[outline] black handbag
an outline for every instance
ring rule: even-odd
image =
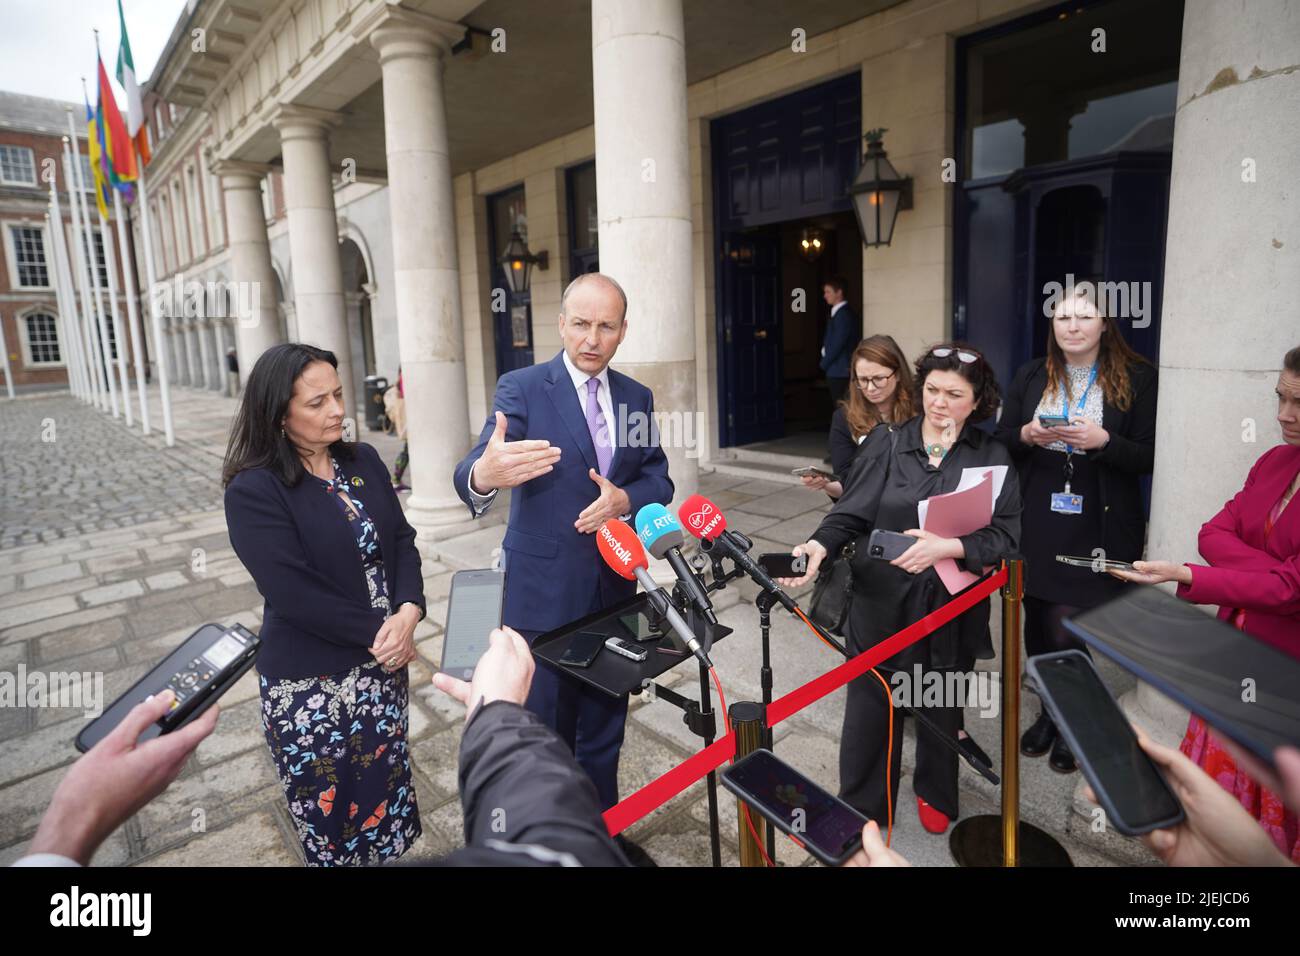
[[[810,616],[813,622],[835,636],[843,637],[847,628],[853,593],[853,579],[852,562],[856,554],[857,539],[843,546],[838,554],[822,565],[815,582],[809,609]],[[886,482],[896,449],[898,433],[893,427],[889,427],[891,441],[889,457],[886,463]]]

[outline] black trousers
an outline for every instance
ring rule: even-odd
[[[844,722],[840,748],[840,798],[864,814],[885,827],[891,803],[897,816],[904,710],[893,706],[892,696],[887,698],[885,686],[869,672],[848,684]],[[913,784],[914,793],[951,819],[958,817],[958,755],[936,738],[930,729],[917,724],[916,761]],[[960,705],[944,707],[916,707],[918,711],[935,724],[942,732],[955,739],[963,724],[963,709]],[[893,748],[888,747],[890,710],[893,714]],[[894,672],[877,667],[886,684],[891,681]],[[867,648],[857,646],[850,629],[849,641],[856,654]],[[886,766],[889,778],[889,800],[886,799]],[[973,659],[964,670],[973,670]],[[907,671],[910,680],[915,672]]]
[[[1091,657],[1091,652],[1087,646],[1064,628],[1063,619],[1075,615],[1084,609],[1075,606],[1056,604],[1026,595],[1023,599],[1024,623],[1024,640],[1026,655],[1030,657],[1061,651],[1075,649],[1082,650]],[[1040,713],[1046,712],[1040,705]]]

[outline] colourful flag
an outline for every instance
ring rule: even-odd
[[[116,72],[117,79],[125,90],[127,101],[127,123],[128,133],[135,145],[141,168],[150,162],[151,156],[144,121],[143,105],[135,72],[121,0],[118,0],[121,37]]]
[[[108,187],[104,159],[102,155],[101,142],[96,115],[91,109],[87,100],[85,104],[88,129],[88,155],[96,201],[100,215],[107,221],[108,215],[106,199]]]
[[[136,158],[127,129],[117,105],[102,58],[99,54],[97,42],[98,97],[98,120],[103,149],[110,167],[110,183],[116,187],[121,183],[130,182],[138,178]]]

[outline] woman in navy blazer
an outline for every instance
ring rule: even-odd
[[[397,859],[422,832],[411,777],[407,738],[409,685],[406,667],[415,657],[413,631],[425,613],[419,553],[384,464],[372,447],[343,441],[344,405],[333,353],[293,342],[268,349],[253,368],[232,431],[223,471],[226,518],[232,545],[265,599],[258,661],[263,725],[308,865],[364,865]]]

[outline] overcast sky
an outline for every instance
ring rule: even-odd
[[[80,102],[82,97],[80,77],[85,76],[94,104],[95,55],[94,28],[98,28],[105,67],[114,85],[120,34],[117,0],[0,0],[0,90]],[[186,8],[186,0],[122,0],[137,77],[142,84],[148,79],[176,23]],[[121,88],[117,89],[119,105],[125,106]]]

